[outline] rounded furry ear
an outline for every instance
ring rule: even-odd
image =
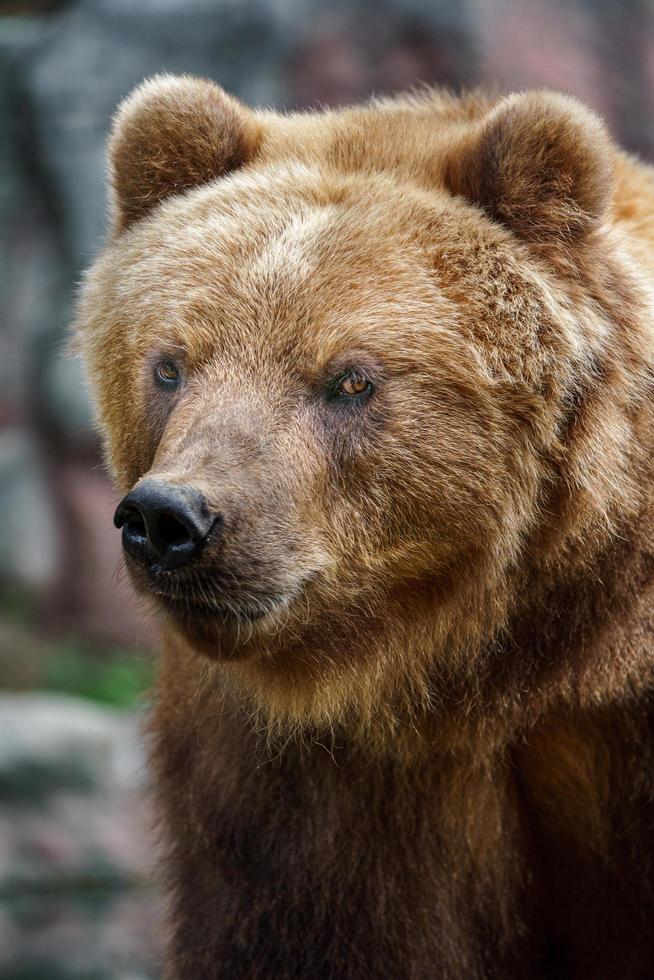
[[[187,76],[158,75],[142,83],[119,105],[109,142],[109,160],[114,230],[120,232],[166,198],[225,174],[239,167],[253,157],[257,150],[259,130],[254,113],[212,82]]]
[[[446,182],[450,190],[483,207],[492,217],[508,226],[524,239],[547,242],[578,239],[598,225],[609,208],[613,187],[614,154],[611,141],[604,125],[597,116],[573,98],[550,92],[533,92],[506,97],[481,121],[447,161]]]

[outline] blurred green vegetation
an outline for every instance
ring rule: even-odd
[[[133,706],[151,685],[153,674],[152,657],[147,651],[122,648],[67,635],[48,638],[39,626],[39,618],[34,598],[13,588],[0,590],[0,690],[46,690],[72,694],[102,703],[125,708]]]
[[[103,652],[102,659],[90,654],[84,643],[72,641],[54,644],[44,674],[43,689],[75,694],[100,702],[125,707],[132,706],[150,685],[152,676],[152,665],[144,658],[138,658],[133,651],[110,649]]]

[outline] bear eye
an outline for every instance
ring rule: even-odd
[[[155,369],[155,378],[159,384],[167,388],[172,388],[177,386],[180,380],[180,371],[178,367],[172,359],[166,358],[158,363]]]
[[[355,370],[351,370],[337,379],[334,385],[334,391],[337,396],[349,398],[354,398],[363,396],[372,392],[373,386],[369,379],[362,372]]]

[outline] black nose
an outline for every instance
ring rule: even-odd
[[[150,478],[142,482],[119,503],[114,516],[115,527],[122,528],[122,544],[129,555],[152,571],[167,571],[179,568],[189,563],[198,556],[211,530],[218,518],[210,512],[203,495],[191,486],[168,485]]]

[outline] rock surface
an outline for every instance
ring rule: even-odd
[[[162,912],[151,875],[153,831],[145,793],[146,777],[137,715],[99,707],[72,697],[37,693],[0,695],[0,969],[0,976],[14,978],[123,980],[155,977]]]

